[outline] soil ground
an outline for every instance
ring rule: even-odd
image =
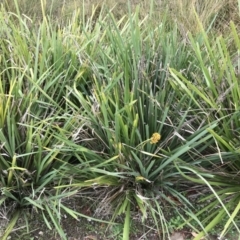
[[[70,216],[64,215],[62,217],[61,223],[68,240],[121,240],[122,236],[124,216],[120,216],[115,220],[118,224],[110,226],[106,223],[98,222],[85,218],[81,218],[77,221]],[[19,219],[16,226],[8,238],[10,240],[61,240],[54,228],[49,229],[44,222],[42,215],[33,210],[30,210],[28,215],[29,227],[21,216]],[[149,220],[143,224],[141,220],[141,216],[140,212],[134,212],[132,218],[131,233],[130,240],[156,240],[160,238],[153,226],[155,224],[150,220]],[[70,208],[78,212],[87,216],[110,221],[111,213],[110,209],[103,210],[99,213],[95,202],[91,201],[86,202],[79,198],[75,198],[73,199],[66,200],[65,205]],[[183,229],[180,231],[173,231],[171,234],[170,240],[188,240],[193,239],[193,233],[188,229]],[[0,210],[0,236],[3,234],[8,222],[6,211]],[[240,238],[235,234],[230,234],[223,239],[226,240],[239,240]],[[209,235],[209,237],[202,240],[218,240],[218,235]]]

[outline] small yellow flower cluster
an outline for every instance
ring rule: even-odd
[[[157,143],[161,138],[161,135],[158,133],[153,133],[152,137],[150,139],[150,143],[153,144]]]

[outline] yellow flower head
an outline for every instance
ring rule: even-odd
[[[150,139],[150,143],[153,144],[157,143],[161,138],[161,135],[158,133],[153,133],[152,137]]]

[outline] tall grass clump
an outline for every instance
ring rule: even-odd
[[[68,100],[69,105],[73,112],[79,112],[79,106],[83,107],[82,114],[86,120],[86,126],[88,130],[89,147],[98,151],[105,160],[90,169],[97,176],[79,183],[80,179],[68,186],[76,187],[93,185],[104,188],[110,186],[104,192],[103,202],[99,205],[112,203],[114,207],[113,220],[119,215],[125,214],[125,222],[123,232],[123,239],[128,239],[131,214],[137,205],[141,212],[143,222],[151,216],[159,233],[169,237],[167,221],[164,215],[164,207],[169,206],[176,208],[178,203],[191,209],[192,205],[181,193],[186,183],[179,173],[173,162],[182,160],[187,163],[197,165],[200,161],[194,162],[193,156],[198,154],[214,143],[213,139],[209,131],[218,125],[213,121],[207,126],[199,127],[190,124],[192,116],[190,111],[193,101],[185,101],[185,96],[178,97],[168,80],[169,76],[168,66],[173,66],[180,71],[185,70],[187,75],[192,68],[188,64],[191,58],[185,39],[180,38],[176,24],[171,31],[166,21],[157,26],[149,24],[149,18],[140,21],[137,12],[128,17],[117,22],[111,14],[103,21],[99,21],[91,32],[86,32],[86,38],[91,40],[87,49],[95,49],[89,53],[95,58],[88,58],[95,61],[85,62],[84,68],[75,80],[73,87],[68,87],[75,102]],[[86,88],[78,85],[82,82],[88,82],[90,77],[92,83]],[[87,74],[91,68],[91,75]],[[79,141],[84,141],[85,136]]]
[[[196,214],[198,215],[204,214],[205,212],[212,213],[202,223],[206,225],[204,230],[208,231],[221,222],[224,217],[229,218],[221,232],[221,237],[233,227],[239,232],[239,223],[235,222],[237,214],[239,213],[239,155],[240,147],[239,128],[240,130],[239,117],[240,109],[239,104],[240,100],[239,83],[239,53],[240,41],[235,24],[231,21],[231,36],[225,39],[221,36],[217,37],[212,42],[202,27],[202,42],[197,41],[190,34],[190,42],[196,56],[198,69],[190,80],[178,71],[171,69],[172,78],[171,83],[174,88],[179,90],[176,92],[181,96],[186,96],[189,100],[193,102],[192,108],[193,115],[197,116],[201,115],[201,121],[197,122],[199,127],[207,126],[212,122],[217,120],[218,124],[214,130],[209,130],[214,139],[212,146],[213,151],[206,153],[201,162],[201,166],[205,166],[205,170],[198,168],[195,169],[190,166],[179,166],[180,171],[189,171],[190,174],[198,177],[198,179],[193,178],[193,176],[186,178],[188,179],[208,186],[212,193],[206,197],[204,195],[200,202],[213,201]],[[201,232],[196,239],[200,239],[205,232]],[[206,168],[206,163],[213,166]],[[220,211],[215,208],[220,204]],[[231,38],[231,44],[228,43]],[[194,77],[195,81],[191,81]]]
[[[69,177],[63,173],[69,170],[71,160],[84,158],[88,155],[92,162],[97,155],[82,146],[75,143],[76,128],[81,128],[84,124],[82,117],[75,115],[67,107],[65,99],[68,95],[67,84],[71,84],[73,78],[77,73],[76,69],[79,64],[76,56],[71,50],[62,33],[50,25],[46,17],[37,29],[29,18],[14,14],[8,13],[2,7],[0,19],[1,26],[1,42],[0,99],[1,103],[0,114],[0,138],[1,146],[0,150],[1,188],[1,205],[12,209],[9,224],[1,239],[6,239],[16,223],[20,215],[25,219],[28,227],[27,213],[24,209],[28,209],[35,213],[41,213],[45,222],[49,228],[55,227],[62,239],[67,239],[60,225],[61,214],[59,208],[77,218],[60,200],[75,194],[76,190],[72,191],[68,189],[54,190],[55,186],[63,183],[69,183]]]
[[[0,41],[1,60],[0,71],[0,142],[1,195],[0,205],[12,208],[9,224],[2,239],[6,239],[22,213],[28,227],[28,217],[26,209],[33,213],[41,213],[48,229],[55,228],[61,239],[68,239],[60,223],[63,211],[76,219],[86,216],[67,207],[62,200],[77,195],[85,198],[87,192],[91,199],[98,190],[98,212],[109,207],[111,216],[110,226],[123,218],[122,239],[129,239],[132,217],[138,208],[144,225],[151,219],[155,224],[152,230],[167,240],[170,235],[167,208],[170,212],[181,207],[181,217],[198,235],[198,239],[215,226],[225,214],[229,217],[222,232],[222,236],[232,224],[239,232],[235,218],[239,210],[238,198],[239,136],[239,98],[238,67],[239,39],[235,25],[231,23],[232,31],[232,38],[218,37],[213,43],[198,20],[198,33],[183,35],[181,24],[169,20],[168,10],[164,13],[156,14],[153,10],[155,6],[152,0],[148,16],[142,17],[138,7],[132,11],[129,3],[129,13],[120,17],[103,7],[96,7],[90,16],[86,19],[84,7],[73,12],[70,18],[54,21],[45,11],[46,2],[41,1],[42,15],[37,21],[23,14],[15,1],[16,12],[7,12],[3,6],[0,17],[0,33],[3,37]],[[212,202],[196,213],[194,204],[190,199],[191,188],[196,186],[213,195],[201,199],[205,204],[210,198]],[[201,214],[206,211],[211,211],[209,217],[203,219]],[[223,207],[220,212],[216,212],[215,207],[219,205]],[[233,178],[232,183],[226,183],[227,178]],[[89,218],[98,221],[105,221],[102,219]],[[228,44],[234,40],[236,45]]]

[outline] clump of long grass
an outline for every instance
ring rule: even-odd
[[[41,0],[42,14],[41,19],[36,26],[35,21],[25,15],[21,15],[21,10],[15,2],[16,13],[8,13],[2,8],[0,19],[1,33],[4,37],[1,41],[1,79],[0,138],[1,142],[0,157],[2,192],[1,205],[13,206],[12,219],[2,239],[7,238],[21,213],[28,207],[41,213],[47,226],[55,228],[62,239],[68,238],[61,227],[62,210],[77,219],[83,215],[68,208],[62,203],[61,199],[79,194],[86,189],[101,189],[103,197],[99,207],[110,202],[113,206],[111,224],[115,221],[119,215],[124,214],[123,239],[129,239],[131,215],[137,206],[141,213],[143,222],[150,218],[154,220],[156,230],[165,237],[169,236],[168,223],[164,213],[165,205],[176,209],[180,203],[186,214],[198,222],[199,227],[193,227],[196,232],[202,230],[198,237],[199,238],[219,222],[220,217],[226,213],[230,220],[224,225],[223,235],[231,224],[237,226],[233,219],[237,214],[239,207],[235,202],[238,198],[237,177],[227,185],[225,176],[234,177],[239,168],[238,158],[239,144],[237,132],[239,111],[238,64],[239,39],[235,25],[231,24],[235,46],[228,46],[229,40],[219,36],[213,44],[204,29],[201,18],[206,15],[209,20],[214,12],[208,11],[205,5],[200,6],[204,13],[197,20],[198,34],[182,35],[182,19],[174,23],[167,18],[168,13],[158,15],[158,22],[155,13],[142,17],[139,8],[120,18],[102,7],[95,7],[90,17],[86,19],[84,9],[76,10],[70,18],[59,21],[57,25],[45,12],[46,3]],[[186,196],[186,191],[193,183],[210,189],[213,193],[214,202],[198,213],[194,212],[194,206]],[[211,216],[203,221],[199,220],[202,212],[211,209]],[[220,201],[224,209],[218,214],[214,209]],[[225,197],[234,192],[234,198]],[[153,13],[153,1],[149,13]],[[205,26],[212,23],[206,20]],[[29,220],[24,214],[27,225]],[[190,224],[191,219],[185,222]]]
[[[204,214],[205,211],[212,213],[201,222],[207,225],[196,239],[200,239],[204,234],[218,224],[222,222],[222,218],[229,217],[229,219],[221,230],[221,237],[233,227],[239,232],[237,215],[239,212],[239,189],[238,184],[239,178],[238,174],[239,168],[239,161],[238,154],[240,149],[238,129],[240,128],[239,121],[239,104],[240,100],[239,83],[239,61],[235,61],[240,57],[238,56],[240,41],[236,27],[233,22],[230,22],[231,30],[231,38],[234,39],[234,45],[228,46],[229,39],[224,39],[221,35],[212,42],[203,29],[202,32],[202,41],[198,42],[194,38],[190,37],[192,47],[198,60],[199,71],[194,73],[195,82],[186,78],[182,74],[175,70],[171,70],[173,78],[171,82],[174,87],[178,89],[177,93],[186,96],[193,102],[193,109],[194,115],[202,114],[202,119],[199,123],[199,126],[207,125],[217,119],[218,125],[214,130],[208,130],[214,138],[214,142],[215,150],[206,155],[202,162],[207,162],[211,165],[204,170],[191,168],[194,166],[179,166],[180,169],[188,170],[200,179],[195,180],[190,177],[186,177],[190,180],[207,185],[212,192],[211,196],[203,197],[202,202],[214,199],[212,203],[201,210],[197,215]],[[221,211],[219,212],[215,210],[220,201]]]
[[[77,56],[72,53],[62,34],[48,22],[46,17],[37,29],[33,26],[30,18],[6,12],[2,7],[0,19],[2,28],[1,33],[4,37],[1,41],[1,72],[0,93],[1,97],[0,118],[0,135],[1,147],[0,151],[1,187],[1,206],[5,205],[13,210],[11,214],[11,220],[2,238],[6,240],[21,214],[24,218],[28,227],[27,213],[24,209],[31,209],[42,214],[46,224],[50,228],[55,227],[62,239],[67,239],[60,225],[61,215],[57,209],[59,208],[76,218],[78,217],[59,201],[74,194],[77,190],[55,190],[55,186],[69,181],[64,173],[68,171],[72,160],[85,158],[89,153],[94,157],[95,153],[75,143],[76,128],[81,128],[84,124],[80,117],[73,115],[67,107],[65,98],[69,95],[65,84],[71,84],[73,78],[77,73],[76,69],[78,65]]]

